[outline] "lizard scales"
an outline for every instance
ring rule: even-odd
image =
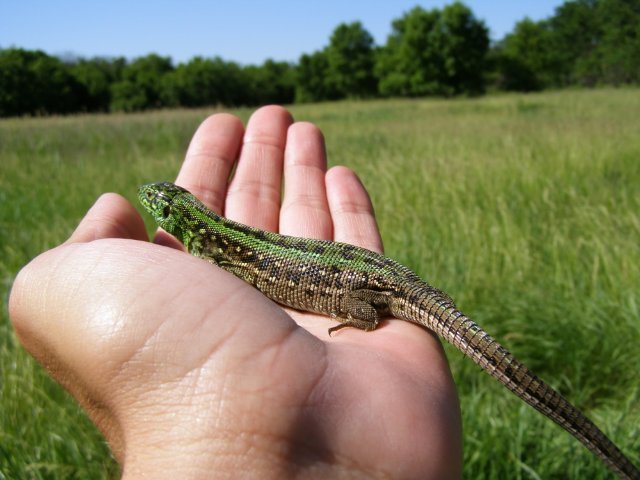
[[[274,301],[296,309],[329,315],[340,320],[342,324],[329,329],[329,333],[348,326],[369,330],[375,329],[380,319],[388,315],[427,327],[452,344],[520,398],[558,424],[574,436],[621,478],[639,480],[640,472],[631,462],[595,424],[551,387],[540,379],[474,322],[458,310],[448,295],[424,282],[408,268],[378,253],[344,243],[287,236],[265,231],[238,223],[217,215],[186,190],[171,183],[156,183],[140,187],[138,198],[162,228],[179,239],[191,254],[209,261],[245,280]]]

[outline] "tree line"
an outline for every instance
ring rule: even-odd
[[[326,48],[301,56],[297,64],[267,60],[261,65],[243,65],[219,58],[196,57],[175,67],[170,58],[152,54],[128,62],[123,58],[97,58],[66,61],[39,51],[10,48],[0,50],[0,116],[59,114],[78,112],[133,111],[163,107],[234,106],[251,106],[269,103],[313,102],[351,98],[477,95],[489,90],[529,91],[574,86],[640,84],[640,0],[570,0],[561,5],[550,18],[540,21],[524,18],[501,40],[491,45],[488,28],[464,3],[456,2],[443,8],[426,10],[418,6],[392,21],[392,31],[384,45],[376,46],[373,38],[360,22],[339,25],[333,30]]]

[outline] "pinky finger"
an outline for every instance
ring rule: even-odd
[[[345,167],[337,166],[328,171],[325,178],[328,201],[334,228],[334,240],[360,246],[378,252],[382,252],[383,246],[370,199],[366,190],[354,172]]]

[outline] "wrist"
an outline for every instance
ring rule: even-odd
[[[338,458],[317,438],[306,431],[298,436],[290,436],[277,429],[271,433],[265,433],[258,419],[254,424],[255,428],[240,430],[217,427],[204,434],[202,427],[202,418],[192,422],[186,422],[176,417],[172,420],[172,428],[179,426],[183,434],[169,429],[163,430],[154,419],[154,426],[149,428],[146,434],[128,440],[122,464],[122,480],[155,479],[174,479],[195,480],[217,478],[258,478],[266,480],[300,477],[310,479],[339,478],[376,478],[375,472],[360,470],[358,465],[352,465],[348,458]]]
[[[122,474],[122,480],[157,479],[208,480],[212,478],[258,478],[266,480],[300,477],[311,479],[339,478],[376,478],[371,472],[364,472],[352,467],[335,463],[336,459],[317,451],[304,451],[309,447],[300,445],[295,446],[285,442],[273,443],[265,449],[262,441],[240,441],[241,435],[237,435],[234,439],[213,441],[209,439],[188,445],[148,443],[125,455]],[[253,434],[247,433],[246,438],[252,438]]]

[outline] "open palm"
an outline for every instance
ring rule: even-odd
[[[153,478],[207,478],[211,477],[282,478],[298,476],[306,478],[378,477],[383,478],[457,478],[461,470],[461,445],[458,401],[439,341],[422,328],[400,321],[384,322],[374,333],[345,328],[330,338],[326,330],[335,324],[326,317],[283,309],[237,278],[181,251],[181,246],[164,232],[158,232],[155,245],[146,241],[144,226],[136,210],[123,198],[109,193],[98,200],[67,243],[41,255],[23,269],[15,283],[10,300],[11,317],[22,342],[81,403],[104,433],[123,467],[124,478],[145,474]],[[337,167],[327,171],[322,134],[311,124],[294,122],[282,107],[265,107],[254,113],[245,130],[237,118],[224,114],[209,117],[195,133],[177,182],[192,192],[212,209],[236,221],[285,234],[342,241],[381,251],[381,243],[367,194],[351,170]]]

